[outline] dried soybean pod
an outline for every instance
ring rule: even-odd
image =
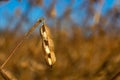
[[[52,66],[56,61],[56,59],[54,51],[54,43],[52,39],[50,30],[48,26],[44,23],[43,24],[40,29],[40,34],[42,41],[42,45],[44,52],[44,56],[47,64],[52,67]]]

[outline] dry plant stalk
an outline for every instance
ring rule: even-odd
[[[2,69],[1,69],[0,73],[5,80],[17,80],[14,75],[10,72],[6,70]]]
[[[13,55],[15,52],[21,45],[24,41],[26,39],[27,39],[34,30],[35,28],[40,26],[40,23],[42,23],[44,19],[42,18],[38,20],[30,29],[25,35],[24,37],[17,45],[11,52],[7,59],[5,61],[0,68],[2,69],[7,63]]]
[[[48,64],[51,68],[56,61],[56,58],[54,52],[54,45],[51,35],[50,30],[46,24],[45,25],[45,21],[40,29],[40,33],[42,41],[42,44],[44,52],[45,59],[47,64]]]

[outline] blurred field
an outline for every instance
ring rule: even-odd
[[[55,64],[52,69],[47,66],[44,59],[42,55],[43,53],[41,41],[40,36],[38,31],[35,31],[29,38],[25,40],[21,47],[17,50],[12,58],[8,63],[5,68],[5,69],[9,71],[19,80],[110,80],[116,73],[120,71],[120,67],[119,69],[120,63],[120,27],[119,21],[120,23],[120,11],[117,6],[115,6],[110,10],[103,17],[101,14],[100,18],[97,23],[95,18],[95,22],[91,25],[87,24],[89,23],[88,18],[90,21],[92,15],[92,11],[90,11],[89,16],[85,15],[87,16],[84,20],[82,24],[82,26],[76,24],[72,22],[69,18],[70,12],[68,11],[67,13],[68,7],[66,10],[66,13],[61,17],[59,19],[54,17],[55,14],[52,13],[52,15],[46,12],[46,17],[47,15],[46,22],[48,22],[50,18],[51,19],[52,19],[54,25],[51,26],[48,23],[48,26],[50,26],[51,30],[54,42],[55,42],[55,52],[57,60]],[[20,20],[14,29],[10,30],[8,26],[5,30],[0,30],[0,66],[5,61],[11,51],[19,42],[23,37],[24,36],[24,32],[20,26],[21,22],[27,17],[23,16]],[[88,0],[89,4],[88,6],[87,4],[87,11],[91,10],[92,9],[91,3],[92,4],[96,4],[95,0]],[[62,20],[68,21],[70,20],[70,27],[65,27],[69,25],[63,25],[62,21],[65,22]],[[58,19],[56,23],[55,24],[54,19]],[[120,76],[118,78],[114,80],[120,80]],[[54,0],[52,5],[55,5],[55,1]],[[3,80],[2,76],[0,76],[0,79]],[[52,11],[52,7],[48,10]],[[87,0],[84,2],[83,0],[83,5]],[[28,13],[27,13],[23,15],[30,14]],[[38,5],[37,3],[33,5]],[[37,1],[39,0],[34,0]],[[97,14],[99,13],[94,13]]]
[[[66,31],[60,31],[53,33],[53,35],[55,34],[54,38],[53,38],[55,42],[55,51],[57,59],[57,61],[53,68],[53,69],[48,68],[45,63],[41,55],[43,52],[42,47],[41,49],[41,44],[39,35],[34,35],[24,42],[24,44],[14,53],[16,53],[12,58],[6,68],[7,69],[11,71],[19,80],[44,80],[48,79],[53,80],[99,80],[109,80],[115,73],[119,71],[120,61],[120,39],[119,35],[105,34],[107,33],[102,34],[103,32],[96,35],[92,34],[90,37],[86,37],[81,33],[81,29],[79,28],[75,28],[75,26],[72,30],[71,36],[70,37]],[[9,54],[11,50],[22,38],[21,34],[19,37],[15,35],[13,35],[17,33],[6,31],[8,32],[4,31],[0,33],[0,64],[2,64],[5,60]]]

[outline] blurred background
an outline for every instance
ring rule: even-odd
[[[29,38],[30,39],[25,40],[21,47],[17,50],[8,63],[5,67],[5,69],[17,79],[20,80],[110,80],[116,73],[120,71],[120,28],[120,0],[0,0],[0,66],[6,60],[9,55],[11,51],[20,41],[23,37],[26,32],[34,25],[36,21],[42,17],[44,17],[48,26],[50,27],[55,45],[55,52],[57,61],[51,70],[44,61],[44,57],[42,56],[43,52],[41,44],[41,40],[39,32],[39,28],[36,29]],[[0,80],[4,80],[2,76],[0,76]],[[120,80],[120,77],[118,77],[114,80]]]

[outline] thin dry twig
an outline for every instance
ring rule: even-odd
[[[34,30],[35,28],[41,26],[40,22],[41,24],[44,20],[44,18],[42,18],[38,20],[30,29],[25,35],[24,37],[17,45],[10,53],[10,54],[6,60],[5,61],[0,68],[2,70],[7,63],[13,55],[15,52],[21,45],[24,41],[26,39],[27,39]]]
[[[1,68],[0,73],[5,80],[17,80],[13,74],[9,71],[2,69]]]

